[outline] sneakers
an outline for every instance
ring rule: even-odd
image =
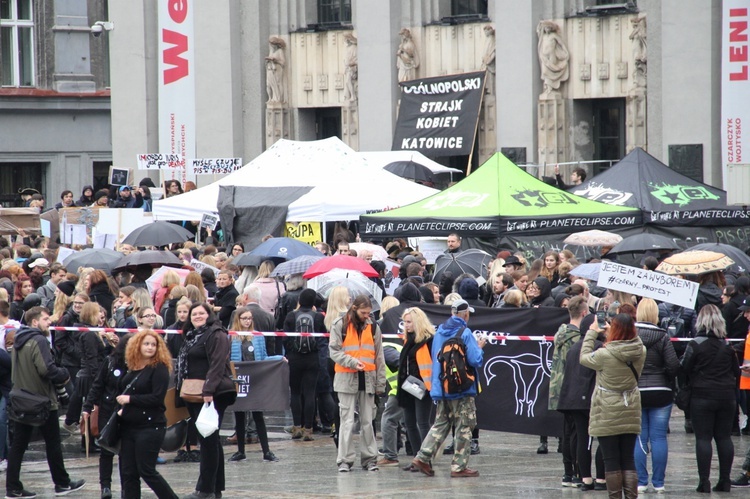
[[[229,458],[228,462],[237,462],[246,460],[246,454],[243,452],[236,452]]]
[[[569,475],[564,475],[561,483],[562,487],[574,487],[573,482],[573,478]]]
[[[380,467],[394,467],[399,465],[399,461],[397,460],[391,460],[387,458],[383,457],[377,461],[377,465]]]
[[[200,451],[198,450],[192,450],[188,452],[188,457],[187,461],[190,462],[200,462]]]
[[[362,468],[366,471],[379,471],[379,469],[378,465],[375,461],[371,461],[366,465]]]
[[[590,491],[595,490],[596,485],[595,482],[588,484],[584,482],[582,482],[580,488],[581,491]]]
[[[426,463],[416,458],[412,459],[412,465],[424,474],[431,477],[434,476],[434,471],[430,463]]]
[[[302,431],[302,440],[305,441],[313,441],[314,439],[312,435],[313,432],[312,429],[304,428]]]
[[[577,476],[573,476],[572,481],[572,487],[577,488],[581,487],[583,484],[583,482],[581,478]]]
[[[594,484],[594,490],[597,491],[603,491],[607,490],[606,482],[604,481],[595,481]]]
[[[111,490],[109,487],[103,487],[101,490],[101,499],[112,499],[112,495]]]
[[[351,466],[350,464],[342,462],[338,466],[338,472],[342,473],[346,473],[350,472]]]
[[[731,486],[734,487],[750,487],[750,477],[745,473],[744,473],[736,479],[731,481]]]
[[[4,472],[7,470],[8,466],[7,458],[2,460],[0,460],[0,472]]]
[[[269,451],[263,454],[263,459],[264,461],[273,462],[278,462],[279,458],[275,456],[274,452]]]
[[[451,471],[451,478],[470,478],[479,476],[479,471],[470,469],[466,467],[464,470],[458,471]]]
[[[637,490],[639,494],[643,494],[648,492],[648,485],[638,485],[637,488]]]
[[[80,434],[80,427],[78,423],[68,424],[67,425],[64,421],[61,426],[63,429],[72,435]]]
[[[666,490],[664,486],[660,486],[662,487],[654,487],[654,489],[655,493],[659,494],[663,494],[666,493]]]
[[[444,448],[443,453],[445,455],[453,455],[455,452],[455,442],[452,442],[451,444]]]
[[[480,449],[478,439],[472,439],[470,447],[470,454],[472,455],[476,455],[480,454]]]
[[[37,497],[36,493],[31,492],[26,490],[21,490],[19,491],[7,492],[5,496],[6,499],[20,498],[24,498],[31,499]]]
[[[156,460],[156,464],[159,465],[165,464],[167,463],[166,459],[160,456],[158,456]]]
[[[80,480],[71,480],[67,486],[63,486],[55,485],[55,496],[63,496],[81,489],[85,486],[86,481],[82,479]],[[28,497],[26,496],[20,496],[23,497]]]

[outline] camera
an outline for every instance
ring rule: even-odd
[[[91,34],[95,37],[99,38],[104,30],[101,24],[94,24],[91,28]]]
[[[596,314],[596,318],[598,325],[600,328],[604,328],[607,324],[607,312],[605,311],[597,311]]]
[[[66,389],[65,383],[60,385],[55,385],[56,395],[57,393],[58,402],[62,405],[66,405],[69,403],[70,397]]]

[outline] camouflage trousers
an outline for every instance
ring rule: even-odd
[[[473,429],[476,425],[476,409],[474,396],[459,399],[451,400],[437,400],[437,406],[436,419],[423,442],[416,458],[425,463],[431,463],[433,457],[451,431],[451,427],[455,427],[454,443],[455,448],[450,471],[463,471],[467,467],[470,454],[470,447]]]

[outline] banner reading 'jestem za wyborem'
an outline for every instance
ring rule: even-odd
[[[484,87],[485,71],[406,81],[401,83],[401,100],[398,119],[393,141],[392,150],[409,150],[418,151],[430,157],[468,155],[472,150]]]

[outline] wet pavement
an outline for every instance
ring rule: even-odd
[[[275,463],[263,462],[259,444],[246,445],[247,461],[226,464],[227,488],[224,498],[291,497],[451,497],[550,498],[607,497],[606,491],[587,492],[561,487],[562,465],[561,454],[555,453],[556,439],[550,437],[550,454],[537,456],[538,437],[487,431],[480,432],[481,455],[471,456],[470,467],[481,471],[478,478],[450,479],[449,456],[442,456],[434,463],[435,477],[402,471],[400,467],[384,468],[377,472],[366,472],[357,466],[349,473],[338,473],[335,465],[336,449],[330,436],[316,435],[313,442],[291,441],[281,428],[290,421],[284,414],[268,415],[271,450],[281,459]],[[675,408],[670,425],[672,432],[669,436],[669,460],[666,483],[667,495],[676,498],[707,497],[695,492],[697,478],[693,435],[687,435],[682,428],[682,413]],[[64,439],[66,467],[73,478],[85,478],[88,482],[85,489],[68,497],[100,498],[98,480],[98,459],[95,454],[87,460],[80,452],[80,435]],[[54,497],[53,488],[43,453],[43,443],[35,442],[27,454],[21,477],[26,489],[39,493],[38,497]],[[193,490],[198,472],[198,463],[171,463],[174,453],[161,453],[170,463],[157,467],[179,496],[187,495]],[[737,477],[745,454],[750,446],[750,437],[733,437],[735,456],[732,477]],[[733,489],[732,495],[736,497],[750,497],[749,489]],[[115,467],[113,495],[119,497],[119,478]],[[236,445],[225,445],[224,450],[226,460],[236,451]],[[718,462],[714,453],[711,482],[716,482]],[[227,421],[221,435],[231,436],[231,421]],[[411,460],[402,451],[399,458],[403,466]],[[156,497],[144,484],[143,497]],[[644,497],[662,497],[651,492]]]

